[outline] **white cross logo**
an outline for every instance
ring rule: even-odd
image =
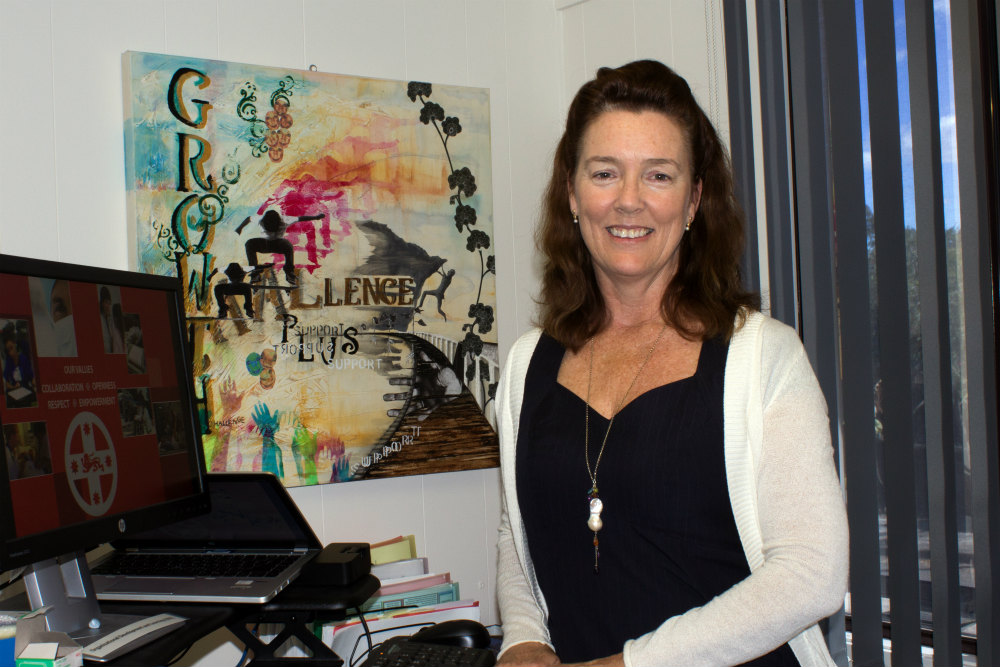
[[[90,516],[101,516],[107,512],[115,496],[118,480],[116,455],[113,442],[107,429],[98,416],[90,412],[81,412],[71,422],[65,441],[65,468],[71,492],[79,506]]]

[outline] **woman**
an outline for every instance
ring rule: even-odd
[[[846,516],[833,460],[825,402],[795,331],[756,312],[756,297],[741,288],[742,217],[733,195],[729,161],[720,140],[683,79],[659,62],[643,61],[601,71],[575,95],[554,161],[538,240],[544,259],[540,328],[521,337],[509,353],[497,397],[505,503],[500,528],[497,590],[505,636],[500,665],[586,664],[591,665],[833,665],[816,622],[840,608],[846,588],[847,552]]]
[[[18,344],[13,334],[4,334],[3,340],[5,355],[3,366],[3,377],[8,391],[19,388],[34,389],[34,380],[31,362],[27,355],[19,349]]]
[[[124,353],[124,341],[122,331],[120,305],[113,302],[110,289],[106,286],[102,285],[99,290],[100,314],[104,347],[105,353]]]

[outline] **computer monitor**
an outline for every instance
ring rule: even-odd
[[[32,608],[51,606],[46,615],[49,628],[80,637],[103,635],[117,623],[100,614],[86,562],[86,551],[105,542],[208,511],[208,498],[203,479],[203,453],[186,342],[182,287],[179,279],[18,257],[0,255],[0,361],[3,394],[0,398],[0,444],[5,451],[0,467],[0,572],[28,565],[25,584]]]

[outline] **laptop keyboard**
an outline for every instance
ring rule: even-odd
[[[216,553],[194,554],[148,554],[117,552],[92,569],[92,574],[131,576],[202,577],[235,577],[258,578],[276,576],[298,559],[301,555],[279,554],[236,554]]]

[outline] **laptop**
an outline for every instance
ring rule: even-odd
[[[208,513],[112,542],[113,551],[91,566],[93,585],[100,600],[237,603],[264,603],[272,598],[293,580],[307,563],[322,551],[322,545],[278,478],[270,473],[210,473],[205,476],[212,506]]]

